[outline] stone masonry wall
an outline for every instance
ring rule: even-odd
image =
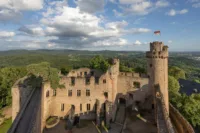
[[[170,116],[171,120],[174,125],[174,126],[178,133],[195,133],[192,127],[188,121],[180,114],[178,110],[174,108],[172,104],[171,103],[169,107],[170,111]]]
[[[22,107],[27,100],[34,88],[33,87],[26,84],[25,81],[27,77],[25,77],[23,78],[18,80],[14,85],[11,90],[12,92],[12,121],[14,121],[14,120]]]

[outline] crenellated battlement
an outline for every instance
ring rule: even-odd
[[[168,46],[164,45],[164,43],[160,42],[154,42],[150,43],[150,51],[147,51],[146,53],[146,57],[149,58],[159,58],[163,59],[168,58]]]

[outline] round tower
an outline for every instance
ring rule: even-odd
[[[153,93],[154,99],[155,97],[155,90],[154,86],[159,84],[160,90],[163,95],[164,100],[167,111],[169,114],[169,107],[168,90],[168,46],[166,46],[161,42],[153,42],[151,43],[150,44],[150,51],[146,52],[146,55],[148,62],[147,70],[149,78],[149,88]],[[155,102],[154,100],[154,104],[155,106]]]

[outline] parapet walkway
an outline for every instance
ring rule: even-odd
[[[22,107],[20,111],[15,120],[14,123],[16,122],[16,124],[13,124],[11,128],[9,129],[8,133],[27,133],[36,132],[40,132],[40,120],[41,114],[40,116],[40,111],[41,105],[40,107],[41,99],[41,89],[35,89],[29,101],[27,101],[28,103],[26,107]],[[21,112],[23,110],[22,108],[24,108],[24,110],[25,111]],[[23,115],[20,115],[20,113],[23,113]],[[18,118],[19,117],[21,118]]]

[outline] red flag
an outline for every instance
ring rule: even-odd
[[[159,31],[154,31],[155,36],[156,35],[160,35],[162,33]]]

